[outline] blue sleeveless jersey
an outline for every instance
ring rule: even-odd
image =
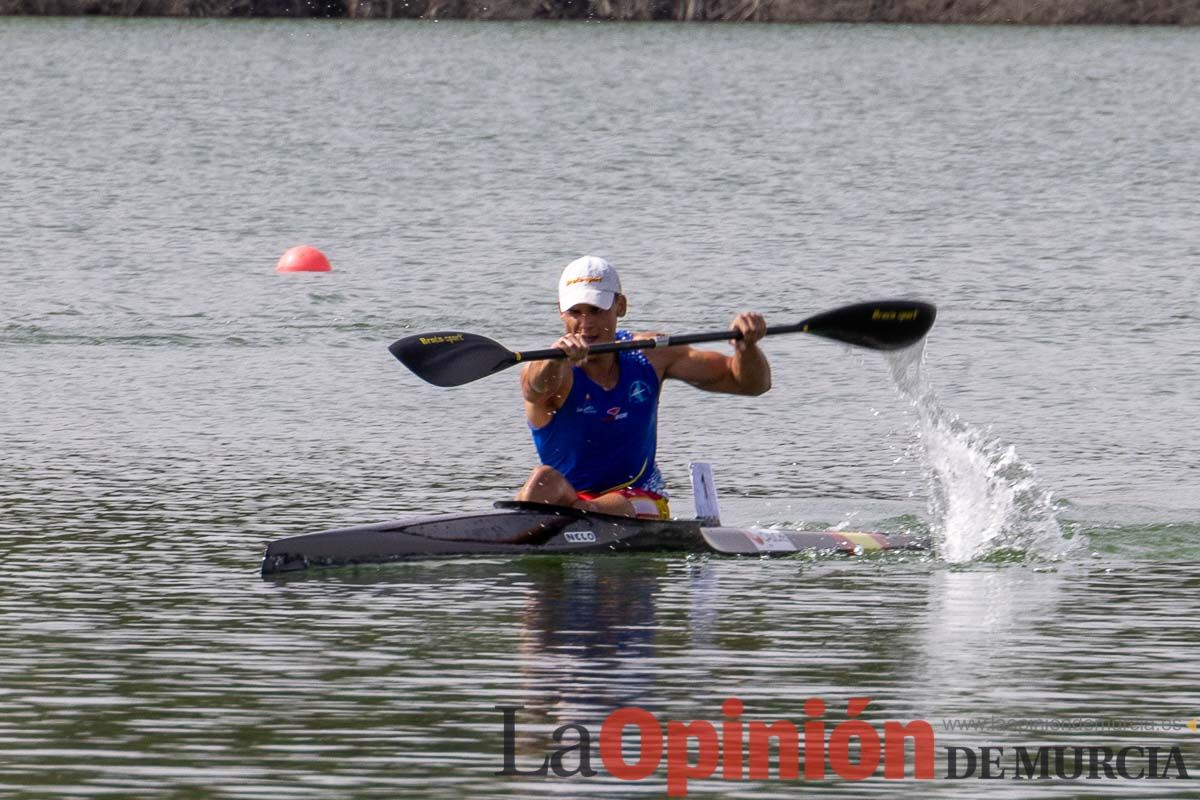
[[[573,368],[573,384],[567,399],[546,426],[530,429],[542,463],[561,472],[576,490],[597,493],[628,487],[663,493],[663,482],[655,462],[657,415],[660,385],[654,369],[640,350],[618,352],[619,378],[613,389],[607,390],[591,380],[580,367]],[[632,338],[630,331],[618,330],[615,339],[623,342]]]

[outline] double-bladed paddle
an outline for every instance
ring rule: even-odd
[[[566,352],[556,348],[515,352],[486,337],[464,332],[443,331],[403,337],[389,346],[390,352],[420,378],[435,385],[448,387],[463,385],[523,362],[563,358]],[[850,305],[820,313],[794,324],[768,327],[765,334],[808,333],[870,349],[886,351],[898,350],[915,344],[928,333],[936,317],[936,307],[925,302],[902,300],[884,300]],[[601,354],[621,351],[740,339],[741,331],[727,330],[716,332],[675,335],[604,343],[589,348],[589,354]]]

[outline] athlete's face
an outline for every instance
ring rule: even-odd
[[[560,313],[566,334],[580,334],[588,345],[614,341],[618,318],[625,316],[626,302],[624,295],[617,295],[613,304],[608,310],[587,304],[578,304]]]

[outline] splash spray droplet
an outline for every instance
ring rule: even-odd
[[[970,425],[943,409],[921,371],[925,351],[924,344],[888,355],[896,386],[916,413],[916,440],[920,443],[929,485],[929,511],[940,556],[948,561],[959,562],[979,558],[999,550],[1017,550],[1034,557],[1053,558],[1067,555],[1078,543],[1065,536],[1057,520],[1051,494],[1038,484],[1033,466],[1019,459],[1015,447]]]

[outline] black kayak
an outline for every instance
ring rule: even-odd
[[[854,554],[888,550],[928,550],[928,541],[914,535],[837,531],[806,531],[726,527],[703,520],[649,520],[584,511],[569,507],[501,500],[494,509],[463,513],[422,516],[293,536],[269,543],[260,568],[263,576],[321,567],[384,563],[411,559],[490,555],[625,553],[642,551],[747,555],[780,555],[808,551]]]

